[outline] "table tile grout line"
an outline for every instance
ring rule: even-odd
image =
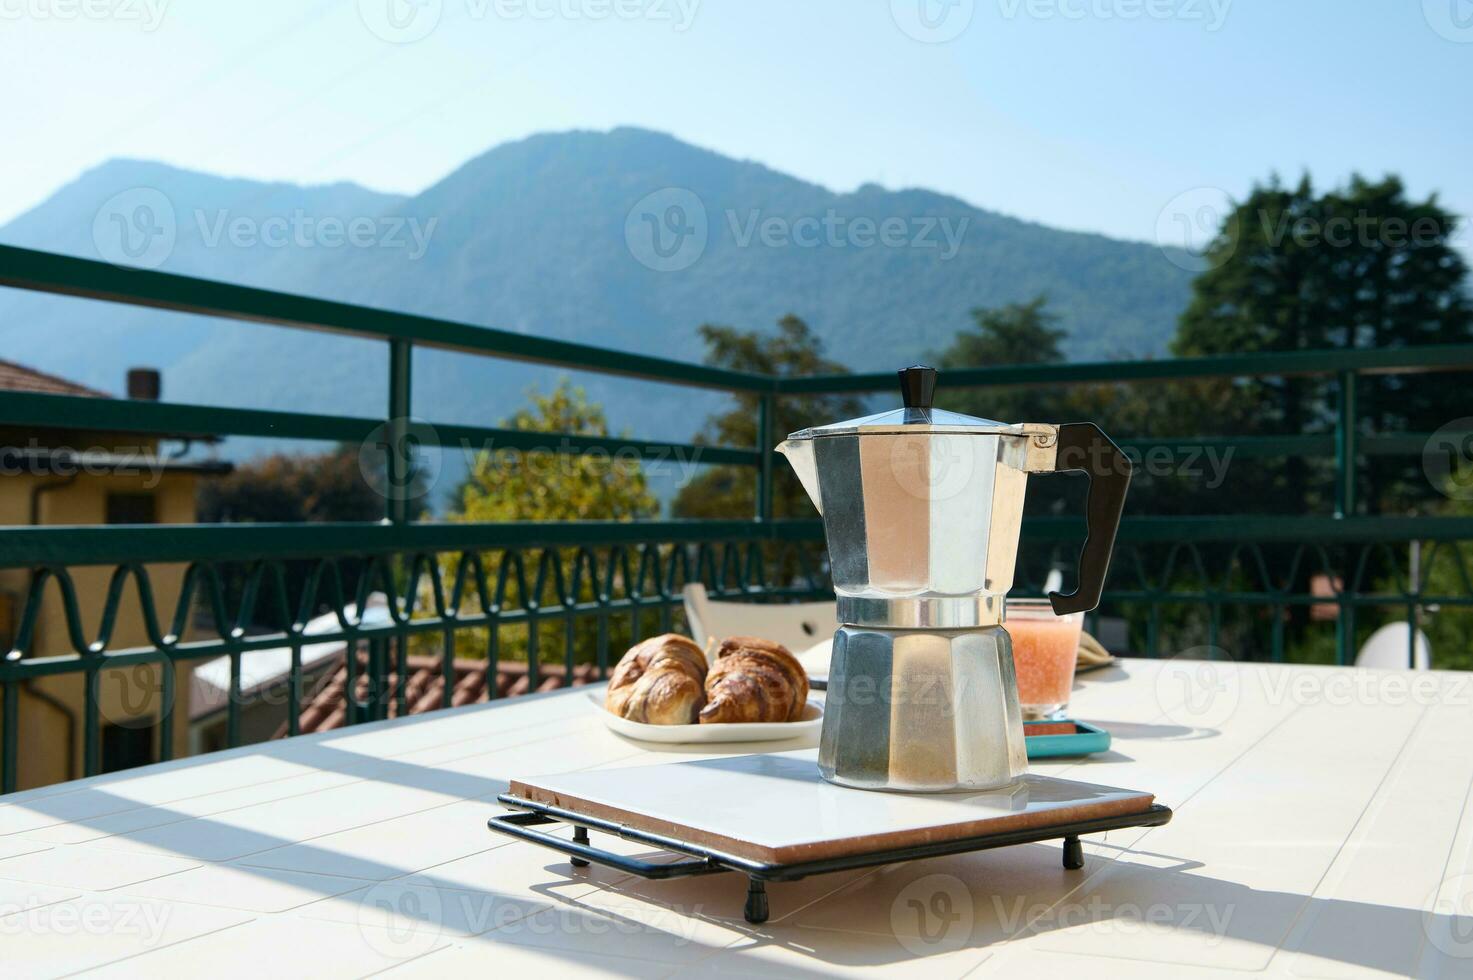
[[[13,807],[27,808],[31,801],[54,800],[141,778],[186,772],[195,765],[212,765],[240,760],[262,755],[284,762],[293,762],[287,756],[292,751],[354,735],[373,733],[362,729],[372,728],[376,731],[383,727],[383,721],[301,736],[291,739],[272,739],[222,750],[218,753],[207,753],[220,756],[209,762],[197,762],[192,765],[186,764],[203,756],[194,756],[156,763],[138,769],[83,778],[56,784],[56,791],[48,792],[54,787],[40,787],[0,796],[0,811]],[[390,753],[383,755],[383,760],[392,760],[418,752],[457,744],[488,736],[484,733],[397,753]],[[170,798],[93,816],[105,816],[140,808],[155,807],[212,794],[196,794],[192,796]],[[258,783],[248,781],[215,792],[232,792]],[[556,719],[533,726],[537,728],[563,724],[574,719]],[[261,784],[302,777],[313,773],[302,773],[296,775],[261,781]],[[477,704],[450,709],[449,712],[463,711],[467,708],[475,709],[494,702],[481,702]],[[148,775],[141,775],[142,769],[155,769],[159,771]],[[516,726],[508,726],[508,731],[516,731]],[[262,750],[261,746],[271,746],[269,751]],[[483,709],[472,713],[482,713]]]
[[[361,975],[361,980],[367,980],[367,978],[386,976],[394,971],[422,961],[434,955],[446,953],[458,947],[455,943],[450,945],[436,948],[415,955],[401,961]]]
[[[227,924],[156,946],[103,962],[94,964],[65,974],[51,974],[51,976],[66,977],[79,976],[101,968],[145,956],[157,951],[201,939],[250,924],[260,918],[261,914],[243,910],[230,910],[249,917],[239,922]],[[79,889],[79,894],[65,901],[76,902],[80,900],[93,901],[106,895],[105,891],[94,889]],[[165,906],[172,906],[178,904],[215,910],[216,907],[200,906],[196,903],[186,902],[181,903],[163,899],[144,899]]]
[[[1246,755],[1302,710],[1304,705],[1294,705],[1292,709],[1282,718],[1268,729],[1261,737],[1228,762],[1211,777],[1182,801],[1181,807],[1198,795],[1223,774],[1239,762]],[[1345,840],[1342,840],[1334,855],[1332,856],[1320,878],[1316,883],[1315,889],[1311,889],[1310,895],[1305,896],[1305,901],[1296,916],[1295,923],[1303,913],[1304,907],[1308,905],[1313,895],[1313,891],[1317,889],[1320,883],[1333,865],[1349,836],[1353,834],[1355,827],[1359,826],[1360,819],[1364,816],[1364,807],[1361,816],[1357,818],[1357,822],[1353,824]],[[1267,962],[1262,972],[1267,970],[1282,949],[1282,943],[1293,931],[1294,923],[1291,923],[1280,942],[1269,957]],[[1378,781],[1376,789],[1372,791],[1372,800],[1376,796],[1391,770],[1395,768],[1401,757],[1401,753],[1399,752],[1389,765],[1387,773],[1383,773],[1382,779]],[[1423,712],[1419,715],[1416,723],[1403,741],[1403,750],[1406,743],[1419,729],[1425,718],[1427,708],[1423,708]],[[1144,832],[1137,837],[1131,844],[1134,845],[1158,828],[1145,828]],[[1128,957],[1110,957],[1127,962],[1136,962]],[[1068,894],[1072,895],[1079,889],[1075,889]],[[1081,883],[1081,887],[1089,883],[1087,881]],[[1012,940],[1004,940],[1004,946]],[[1096,876],[1091,875],[1090,881]]]
[[[243,872],[249,874],[254,873],[258,874],[262,871],[282,870],[283,869],[261,868],[247,865],[245,866],[237,866],[232,863],[250,855],[241,855],[224,861],[211,861],[203,859],[191,858],[191,860],[198,860],[200,863],[191,868],[159,875],[122,885],[116,886],[110,889],[92,889],[88,888],[80,889],[74,889],[78,894],[59,901],[74,901],[78,898],[90,893],[100,895],[106,892],[119,892],[123,895],[127,894],[119,890],[135,887],[150,882],[177,875],[190,873],[204,867],[210,867],[214,868],[221,867],[236,867]],[[263,914],[249,909],[242,909],[230,906],[219,906],[201,902],[165,900],[161,899],[152,899],[150,900],[163,902],[166,904],[180,904],[204,908],[219,909],[227,909],[231,911],[240,912],[259,916]],[[463,798],[456,800],[449,801],[449,802],[399,815],[400,817],[417,815],[450,806],[458,805],[467,802],[474,802],[484,798]],[[317,876],[328,878],[350,879],[356,881],[362,881],[367,886],[371,886],[376,879],[365,879],[349,876],[336,874],[313,872],[292,872],[306,876]],[[376,825],[387,821],[380,821],[372,821],[368,823],[318,836],[314,838],[308,838],[298,841],[293,841],[288,844],[278,846],[288,846],[322,838],[323,837],[330,836],[334,833],[346,832]],[[284,911],[291,912],[337,897],[347,892],[341,892],[331,896],[322,896],[303,905]],[[377,879],[380,881],[393,881],[398,880],[418,874],[423,873],[423,871],[408,871],[389,879]],[[514,839],[509,838],[502,843],[493,845],[485,850],[492,850],[505,845],[517,843]],[[465,855],[431,866],[434,867],[480,853],[484,853],[484,851],[477,851],[469,855]],[[620,756],[615,760],[609,761],[617,761],[617,759],[626,759],[639,754],[637,751],[628,755]],[[55,848],[72,847],[81,845],[69,844],[55,845]],[[272,848],[267,848],[262,851],[250,852],[253,854],[259,854],[268,851],[278,849],[274,847]],[[594,768],[604,763],[594,763],[582,768]],[[36,882],[25,882],[31,884],[45,884]],[[83,844],[90,845],[94,842],[88,841]],[[355,888],[346,890],[348,891],[359,890]],[[521,743],[524,744],[534,744],[532,743]],[[488,835],[491,833],[487,830]]]
[[[280,803],[290,800],[298,800],[314,794],[333,791],[373,781],[372,777],[365,776],[330,786],[313,789],[279,798],[257,801],[204,814],[182,816],[177,820],[170,820],[160,823],[117,833],[112,833],[83,841],[71,842],[46,842],[56,846],[73,846],[77,844],[91,844],[116,838],[126,838],[136,834],[146,833],[160,828],[167,827],[196,820],[204,820],[220,817],[224,815],[255,807]],[[444,803],[404,813],[396,816],[408,816],[429,811],[447,805],[481,799],[490,794],[486,794],[480,797],[463,797]],[[509,746],[506,748],[521,748],[545,741],[551,741],[562,736],[552,736],[546,739],[538,739]],[[357,825],[330,832],[326,835],[317,835],[317,837],[326,836],[336,833],[359,829],[382,821],[370,821],[369,823]],[[160,803],[103,816],[115,816],[119,813],[130,813],[136,810],[163,809],[168,805]],[[485,754],[489,755],[498,750],[494,750],[484,753],[473,753],[467,756],[451,759],[439,760],[443,762],[455,762]],[[71,823],[85,823],[85,821],[62,821],[62,823],[19,833],[27,834],[61,825],[67,825]],[[226,860],[232,861],[256,854],[262,853],[262,851],[251,851]],[[619,761],[629,758],[640,753],[636,752],[630,755],[620,756],[608,761]],[[304,778],[315,774],[313,773],[304,773],[298,776],[286,778]],[[318,838],[302,838],[291,843],[300,843]],[[600,764],[597,763],[571,771],[580,771]],[[224,793],[235,792],[245,787],[220,791]],[[276,845],[262,850],[273,850],[283,845]],[[318,770],[318,772],[341,772],[338,770]],[[203,794],[199,797],[193,797],[196,799],[217,794]],[[22,838],[24,839],[35,840],[35,838]],[[171,802],[181,802],[179,799]],[[395,819],[394,816],[386,819]],[[429,791],[437,793],[440,791]]]
[[[201,862],[198,866],[148,880],[153,881],[176,874],[184,874],[198,870],[202,867],[222,867],[229,868],[233,867],[246,873],[260,874],[261,872],[278,871],[285,870],[294,873],[305,875],[315,875],[328,878],[342,878],[365,882],[365,884],[371,884],[377,882],[395,881],[418,874],[422,874],[426,868],[418,871],[407,871],[386,879],[368,879],[350,875],[346,875],[328,872],[309,872],[275,868],[267,866],[253,865],[245,861],[246,858],[256,856],[286,847],[295,846],[305,844],[338,834],[361,830],[397,819],[425,814],[447,807],[459,805],[464,803],[482,801],[485,797],[472,797],[452,800],[429,807],[411,811],[386,818],[336,830],[310,837],[295,840],[239,855],[223,860],[211,860],[200,858],[192,858]],[[518,843],[514,839],[508,838],[505,842],[493,845],[480,851],[471,852],[471,854],[450,859],[430,867],[434,867],[468,857],[509,844]],[[318,901],[325,901],[338,896],[324,896],[307,904],[314,904]],[[596,768],[601,763],[595,763],[582,769]],[[301,794],[291,799],[295,799],[311,794]],[[489,805],[494,805],[494,801],[487,801]],[[156,826],[170,826],[173,824],[164,824]],[[135,881],[134,885],[144,883]],[[621,760],[630,756],[621,756]],[[189,819],[207,819],[203,817]],[[56,845],[60,846],[77,846],[75,845]],[[88,844],[94,843],[88,840]],[[278,801],[267,801],[273,803]],[[488,828],[487,833],[491,834]]]
[[[1462,809],[1445,857],[1440,881],[1431,896],[1435,902],[1445,883],[1453,876],[1449,874],[1453,863],[1457,859],[1460,843],[1466,867],[1468,855],[1473,855],[1473,777],[1470,777],[1468,788],[1464,795]],[[1428,975],[1423,968],[1430,954],[1427,948],[1431,940],[1424,927],[1417,954],[1417,977]],[[1428,910],[1419,910],[1425,916]],[[1459,876],[1471,873],[1462,871]]]
[[[351,778],[337,786],[327,788],[332,789],[371,780],[371,776],[357,776],[353,769],[370,767],[378,763],[397,760],[417,752],[428,751],[435,748],[460,744],[466,741],[490,737],[483,734],[467,739],[443,743],[443,746],[431,746],[410,750],[397,756],[388,755],[376,760],[365,757],[365,761],[343,769],[329,769],[317,768],[291,775],[255,782],[248,782],[206,793],[182,796],[148,803],[143,803],[97,814],[78,820],[61,819],[56,822],[22,830],[0,834],[0,838],[11,836],[18,836],[80,822],[119,816],[123,814],[163,808],[176,804],[244,790],[256,786],[265,786],[297,779],[303,779],[324,774],[336,774]],[[217,811],[209,815],[230,812],[252,806],[288,799],[295,799],[323,789],[316,789],[293,794],[273,799],[263,800]],[[489,751],[500,751],[504,748],[516,748],[562,737],[569,733],[564,727],[559,733],[530,739],[524,742],[517,742]],[[93,786],[86,786],[42,797],[37,801],[58,799],[68,796],[98,790]],[[11,803],[0,797],[0,811],[10,807],[33,809],[22,802]],[[486,753],[471,752],[464,756],[454,756],[436,761],[441,762],[454,762]],[[279,761],[300,765],[306,764],[272,754]],[[545,723],[547,727],[563,724],[559,721]],[[250,753],[246,752],[237,758],[250,758]],[[284,746],[288,743],[284,740],[267,740],[272,741],[280,741]],[[240,746],[241,751],[253,746]],[[121,836],[128,832],[122,834],[111,834],[105,836]],[[110,785],[114,780],[101,785]],[[182,819],[195,819],[195,817],[186,817]],[[167,826],[167,823],[153,826]]]
[[[494,801],[486,801],[484,796],[455,800],[432,807],[314,837],[292,842],[223,861],[205,862],[206,865],[218,867],[237,867],[245,872],[264,871],[295,871],[275,867],[250,864],[246,859],[268,853],[272,851],[363,829],[404,817],[417,816],[453,806],[485,801],[488,806],[494,806]],[[348,878],[363,882],[364,887],[400,882],[408,878],[426,875],[436,868],[505,847],[525,843],[529,848],[538,846],[507,836],[499,840],[487,828],[488,839],[498,841],[485,848],[456,856],[416,870],[407,870],[387,878],[370,878],[333,872],[312,872],[296,871],[294,873],[327,877]],[[362,889],[355,888],[343,893],[322,896],[308,903],[286,910],[281,914],[293,914]],[[478,891],[472,886],[432,885],[437,890],[472,892]],[[593,763],[577,771],[591,769],[608,763]],[[622,882],[634,876],[627,874],[615,881]],[[631,758],[632,756],[619,756],[614,761]]]
[[[1305,914],[1313,907],[1315,895],[1324,884],[1328,876],[1358,830],[1362,827],[1373,808],[1380,809],[1384,788],[1403,766],[1411,762],[1406,756],[1407,748],[1422,731],[1430,712],[1429,706],[1423,705],[1414,724],[1402,740],[1400,745],[1357,815],[1356,819],[1335,848],[1324,868],[1309,890],[1294,917],[1276,944],[1264,969],[1271,968],[1284,951],[1284,945],[1293,936],[1311,924],[1304,921]]]
[[[1022,925],[1012,936],[1004,936],[990,951],[1000,954],[1008,951],[1008,947],[1017,939],[1024,939],[1037,935],[1032,930],[1033,925],[1049,913],[1085,888],[1093,881],[1110,869],[1127,853],[1131,853],[1158,827],[1145,827],[1132,837],[1128,844],[1113,855],[1108,857],[1105,863],[1027,923]],[[1208,787],[1283,726],[1301,710],[1302,706],[1296,704],[1237,754],[1228,760],[1177,804],[1173,811],[1173,818]],[[1118,957],[1123,961],[1134,961],[1127,957]],[[1167,715],[1163,709],[1162,716]]]
[[[1473,773],[1470,773],[1463,796],[1459,817],[1451,838],[1448,842],[1439,882],[1431,896],[1435,902],[1437,896],[1441,891],[1442,885],[1452,877],[1449,873],[1457,856],[1460,842],[1465,853],[1473,852]],[[1427,948],[1431,941],[1425,927],[1418,942],[1415,975],[1420,976],[1426,975],[1422,968],[1429,954]],[[1435,707],[1446,708],[1445,704],[1439,704]],[[1427,910],[1417,910],[1425,916]]]
[[[438,954],[444,954],[467,946],[491,934],[491,930],[472,936],[460,937],[444,946],[415,955],[401,962],[362,974],[363,978],[389,975],[394,971]],[[670,967],[672,971],[653,975],[663,978],[671,976],[683,968],[681,964],[672,964],[668,962],[638,957],[625,956],[615,953],[593,953],[579,951],[580,955],[590,958],[606,958],[630,964],[637,964],[657,968]],[[526,947],[534,950],[538,947]]]
[[[197,869],[205,865],[203,861],[188,868],[169,871],[117,885],[113,885],[105,888],[88,887],[81,890],[102,894],[115,891],[119,889],[132,887],[176,874],[180,874]],[[56,886],[48,882],[12,876],[0,875],[0,879],[27,884]],[[76,845],[56,845],[58,849]],[[198,860],[193,858],[176,860]]]
[[[1283,716],[1263,731],[1260,735],[1224,764],[1177,804],[1174,812],[1178,811],[1293,717],[1302,706],[1294,705]],[[1049,906],[1050,911],[1086,886],[1158,828],[1130,828],[1138,831],[1123,848],[1113,855],[1107,856],[1105,863]],[[787,915],[795,914],[880,871],[897,865],[884,865],[872,869],[868,872],[808,902]],[[985,958],[972,968],[979,967],[996,952],[1001,952],[1016,937],[1005,937],[999,942],[987,948]],[[743,939],[739,938],[693,962],[704,962],[714,956],[728,951]],[[1087,766],[1088,759],[1079,761],[1056,771],[1063,773]],[[854,932],[850,930],[827,928],[822,931],[871,936],[876,934]],[[1022,936],[1046,911],[1018,930],[1017,936]],[[1170,718],[1167,709],[1162,710],[1151,719]]]

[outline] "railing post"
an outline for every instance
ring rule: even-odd
[[[1356,461],[1357,457],[1356,418],[1357,414],[1356,397],[1356,373],[1350,369],[1339,372],[1339,408],[1336,424],[1336,517],[1350,517],[1356,512]]]
[[[3,727],[0,731],[0,794],[15,792],[17,783],[18,745],[18,695],[19,681],[5,681],[0,686],[3,690]]]
[[[756,448],[760,456],[755,516],[758,521],[770,521],[773,514],[773,435],[775,394],[768,392],[760,395],[759,404]]]
[[[406,523],[409,517],[410,484],[413,461],[408,440],[409,418],[411,407],[411,374],[412,346],[409,340],[395,339],[390,341],[388,409],[386,436],[386,518],[393,523]]]

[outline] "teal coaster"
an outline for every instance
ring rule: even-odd
[[[1084,723],[1071,720],[1055,721],[1029,721],[1024,723],[1027,758],[1036,759],[1087,755],[1109,750],[1112,738],[1107,731]]]

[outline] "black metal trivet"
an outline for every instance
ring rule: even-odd
[[[751,923],[765,922],[768,916],[766,881],[795,881],[812,875],[1062,838],[1064,868],[1076,871],[1085,865],[1080,835],[1125,828],[1160,826],[1170,821],[1173,811],[1159,803],[1142,812],[861,853],[856,855],[785,864],[759,862],[702,846],[503,793],[498,801],[517,811],[495,816],[488,821],[489,829],[568,854],[574,867],[585,867],[592,862],[653,880],[735,871],[749,876],[744,918]],[[592,846],[588,830],[592,829],[689,857],[687,861],[656,863],[621,855]],[[533,827],[564,822],[574,827],[574,838],[569,841]]]

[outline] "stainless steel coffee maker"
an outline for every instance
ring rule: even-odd
[[[1093,609],[1098,604],[1131,474],[1130,460],[1093,424],[1001,423],[931,408],[937,371],[916,365],[899,372],[905,408],[795,432],[780,446],[824,520],[840,628],[834,638],[819,755],[822,776],[837,784],[868,789],[927,792],[997,788],[1025,773],[1027,763],[1010,639],[1003,625],[1005,597],[1012,585],[1028,473],[1083,471],[1090,476],[1086,534],[1074,593],[1049,595],[1057,614]]]

